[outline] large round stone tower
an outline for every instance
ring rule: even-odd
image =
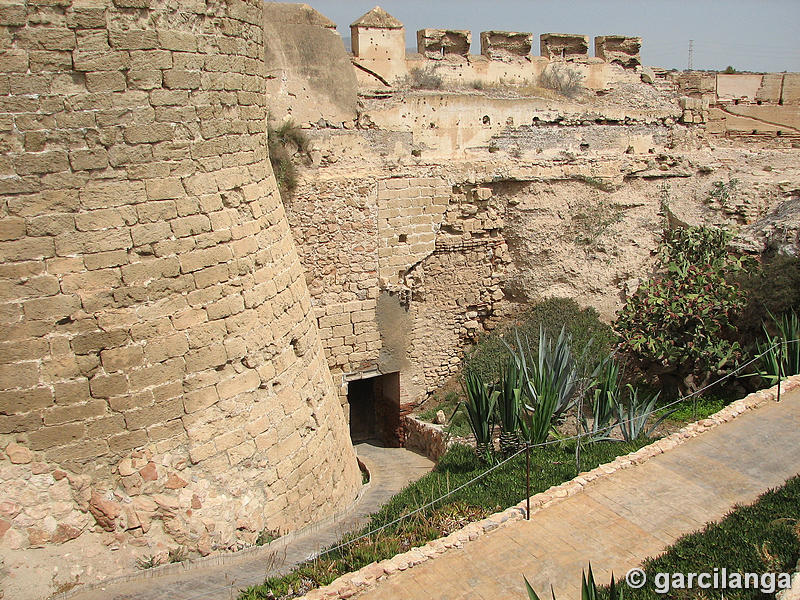
[[[202,553],[252,543],[262,529],[292,530],[332,514],[352,503],[360,483],[356,459],[320,343],[306,285],[267,156],[261,1],[257,0],[60,0],[12,2],[0,5],[0,195],[0,486],[0,546],[15,552],[96,538],[146,554],[177,544]]]

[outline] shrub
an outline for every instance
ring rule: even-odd
[[[717,270],[724,269],[731,254],[726,247],[732,238],[732,234],[725,229],[713,227],[699,226],[697,227],[678,227],[664,231],[659,249],[661,261],[669,271],[674,272],[692,265],[706,265]]]
[[[521,423],[520,418],[523,404],[524,374],[517,362],[510,361],[502,370],[500,381],[498,387],[499,394],[498,401],[498,418],[501,428],[500,442],[501,452],[510,453],[516,450],[518,446]]]
[[[136,567],[141,570],[151,569],[159,566],[163,563],[163,559],[155,555],[146,555],[136,560]]]
[[[189,558],[189,552],[187,548],[183,546],[179,546],[169,550],[168,553],[168,561],[171,563],[177,563],[185,561]]]
[[[540,328],[550,337],[557,337],[562,327],[570,335],[572,348],[578,350],[575,355],[579,375],[590,373],[610,353],[615,342],[615,336],[610,326],[600,321],[597,311],[592,308],[581,309],[575,300],[565,298],[549,298],[536,303],[513,320],[498,328],[490,334],[483,337],[467,354],[464,361],[465,370],[477,371],[488,381],[499,381],[501,367],[510,357],[509,347],[503,342],[504,338],[513,343],[515,327],[522,339],[538,340]],[[534,343],[529,361],[538,360],[538,348]]]
[[[621,341],[621,348],[633,356],[648,375],[658,376],[667,392],[701,387],[713,375],[721,373],[734,365],[740,353],[734,325],[736,315],[744,306],[744,294],[732,278],[741,268],[741,259],[728,252],[729,233],[715,228],[689,227],[666,231],[660,249],[661,268],[658,275],[642,284],[619,312],[615,327]]]
[[[443,79],[434,66],[428,66],[424,68],[415,67],[411,69],[408,76],[404,80],[405,85],[413,89],[440,90],[443,86]]]
[[[800,373],[800,342],[796,341],[800,338],[800,318],[793,310],[777,318],[772,319],[772,328],[777,329],[777,334],[774,338],[765,324],[764,330],[767,340],[766,344],[758,344],[759,354],[764,354],[761,360],[761,369],[759,373],[763,379],[774,385],[787,376]],[[781,346],[776,346],[779,342]]]
[[[733,333],[729,317],[743,305],[740,291],[714,270],[691,266],[682,278],[658,277],[643,284],[620,311],[615,325],[620,335],[622,349],[635,357],[648,375],[659,377],[666,388],[679,387],[682,391],[699,386],[712,375],[732,366],[739,353],[739,344],[731,339]]]
[[[492,448],[492,438],[497,400],[499,393],[491,384],[487,382],[478,374],[468,370],[464,375],[463,385],[466,401],[461,404],[464,408],[468,416],[470,426],[476,442],[476,451],[481,458],[487,458]]]
[[[674,410],[666,412],[648,427],[648,422],[656,410],[656,402],[661,392],[649,397],[644,396],[640,397],[638,388],[634,388],[631,384],[627,384],[628,392],[627,402],[618,401],[613,408],[619,424],[620,430],[625,440],[629,442],[643,437],[649,439],[661,422],[670,416]]]
[[[800,314],[800,256],[794,256],[778,253],[773,250],[767,250],[745,270],[739,273],[737,279],[746,296],[746,305],[736,323],[742,345],[750,345],[762,335],[762,323],[770,322],[770,315],[780,315],[793,310]]]
[[[539,444],[545,442],[553,425],[553,421],[571,406],[578,390],[578,381],[577,368],[571,352],[571,340],[563,326],[554,345],[542,326],[539,332],[539,341],[535,361],[529,358],[535,353],[528,339],[520,337],[519,333],[515,331],[515,345],[509,347],[514,363],[521,374],[524,385],[523,389],[525,404],[519,423],[522,436],[528,443]]]
[[[255,543],[256,545],[260,546],[271,543],[273,541],[280,538],[282,534],[279,528],[273,529],[268,528],[264,528],[260,531]]]
[[[282,197],[285,201],[297,187],[297,171],[293,158],[296,153],[308,153],[309,143],[308,138],[301,128],[296,125],[289,119],[276,128],[268,125],[268,147],[271,165]]]
[[[578,96],[584,90],[582,82],[584,76],[575,69],[567,66],[562,63],[552,63],[542,72],[539,78],[539,85],[543,88],[553,90],[566,97],[571,98]]]
[[[709,193],[707,201],[710,203],[715,202],[724,208],[725,208],[734,196],[739,186],[739,180],[735,178],[730,178],[728,182],[720,181],[713,182],[711,192]]]
[[[620,399],[624,388],[622,383],[623,375],[620,365],[614,356],[610,356],[600,363],[592,374],[590,387],[587,394],[591,400],[593,421],[590,427],[584,415],[580,414],[581,426],[584,432],[590,435],[591,439],[606,439],[610,433],[609,429],[615,416],[615,409],[620,403]]]

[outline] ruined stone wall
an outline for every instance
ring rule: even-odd
[[[554,296],[570,297],[595,308],[608,321],[653,265],[653,253],[667,218],[691,224],[736,225],[740,242],[757,252],[765,235],[791,245],[794,233],[762,226],[770,214],[790,214],[797,171],[792,153],[776,147],[764,148],[757,159],[745,149],[709,147],[702,123],[681,123],[682,107],[670,82],[660,78],[656,83],[615,84],[597,95],[588,92],[579,99],[509,98],[489,94],[430,91],[363,100],[362,120],[370,129],[313,131],[313,143],[321,160],[303,173],[303,180],[289,213],[309,273],[318,316],[330,327],[328,357],[344,399],[348,376],[399,370],[403,403],[421,400],[458,371],[462,355],[481,334],[527,303]],[[378,335],[371,350],[358,349],[358,361],[348,362],[350,331]],[[353,294],[370,295],[377,295],[376,305],[362,306]],[[391,305],[390,319],[382,318],[381,307]],[[720,185],[732,192],[720,200]]]
[[[454,187],[443,178],[417,175],[347,180],[311,181],[299,191],[289,210],[289,217],[310,283],[321,336],[330,367],[338,384],[342,402],[346,404],[347,382],[354,374],[401,372],[401,403],[407,403],[433,390],[458,369],[460,353],[483,330],[482,322],[504,314],[499,302],[503,299],[498,276],[509,256],[499,232],[503,220],[488,188]]]
[[[589,36],[579,34],[541,33],[539,55],[531,55],[533,34],[529,32],[491,30],[480,32],[481,55],[470,55],[472,32],[468,30],[425,28],[417,31],[417,52],[407,56],[401,23],[378,6],[351,25],[353,53],[359,83],[362,87],[379,89],[414,82],[416,70],[429,74],[433,71],[449,83],[503,85],[520,82],[535,83],[549,64],[569,62],[569,68],[586,75],[586,85],[597,89],[616,79],[627,79],[621,71],[638,74],[642,71],[639,53],[641,38],[630,36],[599,36],[595,38],[596,54],[589,57]]]
[[[291,530],[345,508],[355,496],[361,479],[313,318],[310,297],[266,153],[266,106],[261,5],[259,0],[189,3],[166,0],[119,0],[90,3],[57,2],[10,2],[0,7],[0,126],[3,146],[0,216],[0,466],[0,550],[10,577],[32,595],[49,593],[32,574],[58,564],[81,581],[132,569],[135,556],[158,554],[178,545],[203,554],[253,543],[262,527]],[[109,545],[120,550],[90,561],[82,549],[91,548],[95,556]]]
[[[800,137],[800,73],[752,73],[730,74],[711,72],[684,72],[670,75],[684,96],[680,100],[683,111],[682,121],[686,123],[704,123],[709,133],[730,137],[747,138],[783,138],[796,145]]]
[[[530,56],[532,33],[491,31],[481,33],[482,56],[468,55],[469,31],[423,29],[418,32],[418,53],[405,56],[406,71],[389,75],[377,54],[400,45],[362,35],[354,57],[362,96],[359,117],[353,126],[311,128],[314,141],[313,160],[289,212],[306,267],[326,350],[345,405],[348,379],[400,370],[403,403],[420,399],[457,371],[463,351],[502,317],[541,297],[568,296],[597,309],[609,320],[650,267],[666,215],[685,223],[737,224],[741,242],[757,251],[753,238],[777,237],[778,244],[791,245],[795,229],[758,225],[775,213],[783,225],[794,212],[792,155],[781,150],[793,148],[795,74],[738,75],[676,74],[641,66],[639,37],[614,35],[595,37],[595,56],[589,56],[589,38],[583,35],[542,33],[539,56]],[[734,99],[725,107],[727,123],[761,121],[781,143],[769,142],[754,174],[745,151],[712,149],[706,133],[714,133],[717,96]],[[376,8],[352,25],[354,36],[371,28],[394,33],[403,24]],[[581,82],[572,93],[541,87],[545,70],[577,73]],[[441,78],[441,89],[427,90],[416,71]],[[739,187],[718,201],[720,186]]]
[[[434,391],[459,370],[463,352],[509,311],[514,309],[506,300],[503,285],[505,272],[511,259],[503,233],[504,209],[493,195],[491,188],[467,184],[454,187],[436,239],[434,252],[412,268],[406,278],[406,284],[410,289],[410,312],[413,324],[410,336],[409,361],[411,365],[406,383],[410,397],[415,400]]]

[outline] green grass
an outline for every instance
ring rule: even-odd
[[[525,496],[525,458],[523,454],[496,469],[480,480],[431,507],[397,524],[389,526],[382,532],[303,564],[287,575],[267,579],[264,584],[242,591],[240,600],[261,600],[299,596],[311,589],[328,584],[341,575],[360,568],[374,561],[382,560],[456,530],[468,523],[520,502]],[[486,470],[471,448],[457,444],[444,455],[434,470],[396,495],[374,515],[363,531],[345,538],[350,539],[381,526],[454,489]],[[573,478],[576,474],[574,445],[566,443],[535,449],[531,455],[531,493],[534,494]],[[602,442],[583,446],[581,470],[588,470],[648,444],[646,439],[634,443]]]
[[[709,590],[672,590],[666,595],[656,593],[652,583],[657,573],[690,573],[713,572],[714,568],[741,573],[793,572],[800,555],[800,477],[795,477],[780,488],[765,493],[752,505],[736,508],[720,522],[707,525],[704,529],[681,538],[662,555],[645,561],[643,567],[647,575],[648,584],[640,590],[632,590],[625,586],[625,600],[647,600],[661,598],[685,599],[692,598],[718,598],[720,593]],[[727,589],[723,595],[726,600],[747,600],[775,597],[752,590]]]
[[[419,412],[416,417],[424,421],[432,423],[438,410],[442,410],[448,420],[444,430],[451,435],[458,437],[466,437],[472,434],[466,411],[462,408],[457,411],[455,410],[462,398],[458,393],[451,391],[446,394],[442,400],[435,397],[431,399],[432,407]]]
[[[678,409],[667,419],[672,422],[688,423],[707,418],[725,407],[731,400],[721,396],[712,395],[697,398],[695,405],[692,399],[687,400],[678,405]]]

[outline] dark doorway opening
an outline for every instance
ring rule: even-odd
[[[350,411],[350,434],[353,442],[376,440],[389,447],[397,447],[401,445],[402,433],[400,421],[400,383],[399,372],[349,381],[348,386],[348,399]]]

